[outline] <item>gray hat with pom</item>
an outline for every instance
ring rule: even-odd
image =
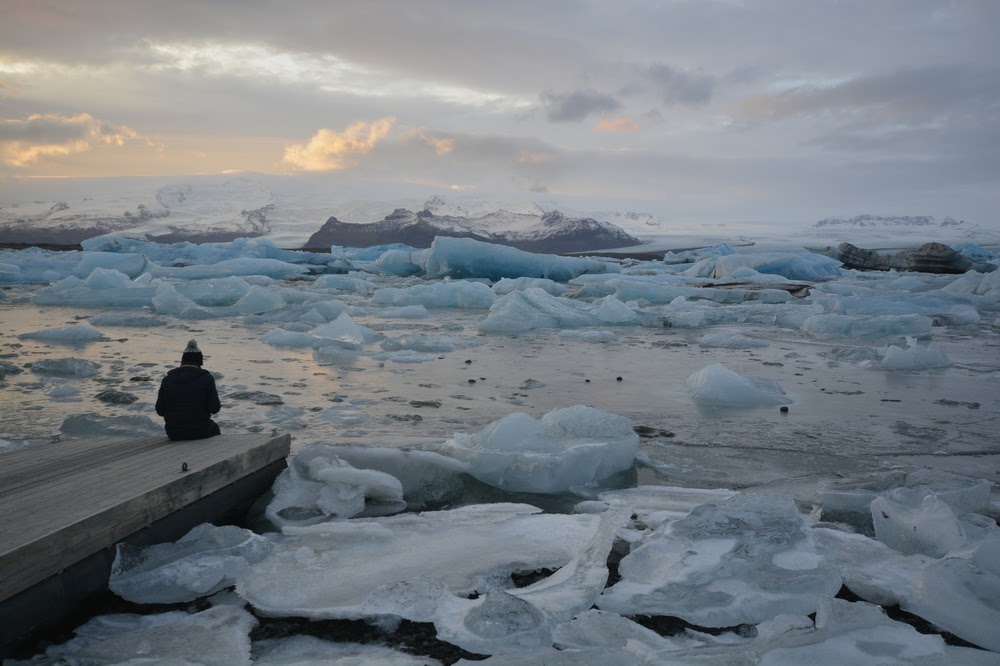
[[[182,354],[181,365],[195,365],[199,367],[203,365],[203,355],[200,349],[198,348],[196,340],[192,339],[188,342]]]

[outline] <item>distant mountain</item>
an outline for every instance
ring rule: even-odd
[[[813,226],[819,228],[825,227],[858,228],[888,228],[911,227],[947,227],[954,228],[964,226],[966,222],[956,220],[950,217],[946,217],[939,224],[933,216],[888,216],[860,215],[855,217],[846,219],[842,218],[827,218],[816,222]]]
[[[103,200],[87,197],[72,202],[60,201],[53,204],[40,201],[0,206],[0,241],[9,243],[54,244],[71,245],[96,236],[108,234],[123,234],[141,236],[160,242],[226,242],[242,237],[256,237],[268,235],[273,231],[269,217],[275,210],[274,195],[251,179],[233,178],[220,183],[202,184],[197,187],[187,184],[171,184],[137,193],[131,192],[113,196]]]
[[[422,248],[429,247],[436,236],[464,237],[515,247],[530,252],[553,253],[579,252],[636,245],[641,241],[615,225],[590,218],[570,218],[557,211],[551,211],[540,214],[518,213],[502,210],[473,217],[454,215],[438,215],[426,208],[416,213],[404,208],[398,208],[382,220],[367,224],[345,223],[332,216],[305,244],[306,248],[325,248],[335,245],[351,247],[367,247],[391,243],[401,243]]]

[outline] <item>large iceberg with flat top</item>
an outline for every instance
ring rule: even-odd
[[[723,278],[732,275],[741,269],[751,269],[759,273],[780,275],[791,280],[817,281],[841,277],[841,262],[826,256],[810,252],[760,252],[756,253],[737,253],[704,258],[684,271],[685,275],[696,277]]]
[[[616,473],[632,467],[640,440],[627,419],[592,407],[578,405],[550,411],[539,420],[518,411],[492,423],[476,434],[458,433],[440,447],[439,452],[469,464],[469,474],[486,483],[508,491],[556,493],[582,486],[592,486]]]
[[[581,257],[565,257],[557,255],[531,253],[507,246],[489,243],[468,238],[436,237],[429,249],[418,252],[397,251],[383,255],[378,263],[381,268],[396,275],[410,275],[421,273],[427,278],[485,278],[495,282],[504,278],[542,278],[558,282],[565,282],[584,273],[599,273],[620,272],[619,265],[613,262]]]

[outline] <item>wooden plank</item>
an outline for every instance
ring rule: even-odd
[[[177,510],[289,455],[290,435],[224,435],[206,440],[172,443],[161,437],[126,440],[85,440],[47,444],[0,455],[0,600],[6,599],[74,563],[117,542]],[[187,471],[181,471],[181,463],[188,463]]]

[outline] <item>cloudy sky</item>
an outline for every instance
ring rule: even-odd
[[[429,191],[474,191],[509,196],[581,199],[694,220],[806,220],[863,213],[951,215],[993,227],[1000,216],[1000,5],[997,0],[373,0],[362,2],[270,0],[0,0],[0,177],[6,190],[27,178],[197,174],[237,171],[301,175],[335,191],[361,182],[376,184],[391,198],[394,188],[421,186]]]

